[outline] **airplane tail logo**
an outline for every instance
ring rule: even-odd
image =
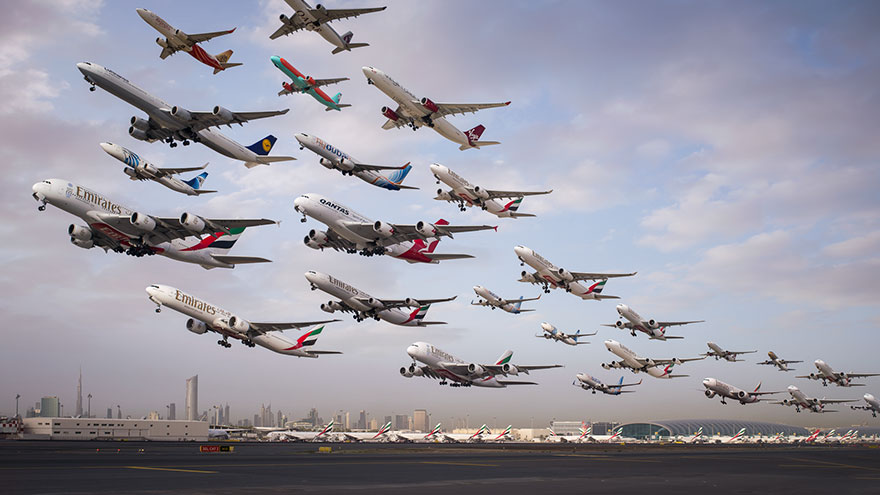
[[[481,124],[464,132],[470,144],[472,145],[478,141],[485,130],[485,127]]]
[[[607,279],[603,279],[595,283],[591,286],[589,288],[587,292],[590,293],[601,294],[607,281]]]
[[[387,422],[376,434],[373,438],[374,439],[385,434],[386,433],[391,430],[391,422]]]
[[[478,431],[473,434],[470,438],[474,438],[481,435],[489,433],[489,432],[488,428],[486,424],[483,424],[478,430]]]
[[[501,365],[509,363],[510,360],[512,356],[513,352],[512,350],[506,350],[501,356],[496,363],[496,365]]]
[[[427,434],[426,434],[424,438],[427,438],[433,436],[438,435],[442,433],[441,428],[441,423],[439,423]]]
[[[516,212],[518,209],[523,199],[522,197],[521,197],[506,204],[502,210],[503,211],[507,211]]]
[[[204,172],[193,178],[184,182],[191,187],[196,190],[200,189],[209,173]]]
[[[297,344],[295,348],[307,347],[315,344],[319,335],[323,330],[324,326],[320,326],[306,333],[297,339]]]
[[[262,156],[268,155],[277,140],[276,136],[269,135],[247,147],[250,150],[256,154]]]
[[[331,420],[317,436],[321,436],[328,432],[328,431],[332,431],[335,424],[333,420]]]
[[[215,55],[215,57],[220,64],[223,64],[227,62],[233,53],[233,50],[230,49],[223,52]]]
[[[427,312],[430,307],[430,303],[417,308],[410,313],[409,318],[406,322],[412,321],[421,322],[424,318]]]
[[[514,304],[514,310],[515,312],[519,312],[523,301],[523,296],[520,296],[519,301]]]
[[[496,440],[509,436],[511,434],[512,426],[513,425],[509,425],[503,432],[496,437]]]
[[[351,41],[353,38],[353,31],[349,31],[344,34],[341,37],[345,44],[348,45]]]
[[[123,159],[124,163],[132,167],[136,167],[140,164],[141,160],[139,156],[135,153],[131,151],[126,148],[120,146],[122,149],[123,155]]]
[[[412,166],[408,164],[407,166],[399,170],[395,171],[388,176],[388,181],[396,185],[400,185],[406,177],[411,170]]]
[[[342,94],[343,93],[339,92],[337,94],[332,97],[333,102],[337,104],[338,104],[342,96]]]
[[[209,248],[214,252],[218,254],[226,254],[234,245],[246,228],[232,228],[228,233],[222,232],[216,232],[201,239],[197,244],[181,250],[182,252],[195,251]]]

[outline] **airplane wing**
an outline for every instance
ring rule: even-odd
[[[235,27],[234,29],[229,30],[214,32],[204,33],[190,34],[186,34],[187,40],[193,43],[198,43],[202,42],[207,41],[216,37],[226,35],[231,33],[235,31]]]
[[[168,46],[165,46],[160,54],[160,59],[164,60],[165,59],[179,50],[172,47],[171,47],[169,43]]]
[[[624,387],[635,386],[642,384],[642,380],[638,381],[640,382],[624,384],[619,384],[613,385],[609,384],[609,388],[612,389]]]
[[[426,239],[430,237],[434,237],[447,236],[452,238],[454,233],[496,229],[497,227],[485,225],[475,226],[435,225],[431,234],[427,236],[417,230],[418,225],[392,224],[387,225],[392,229],[391,236],[385,237],[374,229],[374,223],[358,222],[344,222],[345,227],[357,235],[371,240],[380,246],[387,246],[417,239]],[[426,224],[422,227],[429,229],[430,225]]]
[[[860,399],[828,399],[822,398],[824,399],[813,399],[815,402],[823,404],[834,404],[841,403],[858,402]]]
[[[379,299],[385,307],[383,309],[388,309],[400,307],[418,307],[422,305],[451,301],[457,298],[457,296],[447,298],[427,299],[411,299],[414,304],[409,304],[406,299]],[[366,304],[367,300],[364,298],[356,298],[360,301]]]
[[[437,103],[438,111],[431,114],[432,118],[442,117],[467,113],[475,113],[482,109],[501,107],[509,105],[512,102],[508,101],[507,102],[493,103],[464,104],[450,103]]]
[[[411,162],[407,162],[407,163],[401,166],[391,166],[377,165],[373,165],[358,163],[355,164],[355,170],[371,170],[375,171],[384,170],[400,170],[405,168],[410,165]]]
[[[363,14],[386,10],[385,5],[384,7],[345,9],[310,9],[309,14],[321,23],[331,22],[335,20],[356,17]]]
[[[656,322],[657,325],[661,327],[677,326],[695,323],[704,322],[704,320],[700,320],[696,321],[691,321],[669,322]]]
[[[876,376],[880,376],[880,374],[876,373],[846,373],[846,376],[852,378],[858,378]]]
[[[623,328],[630,330],[633,328],[633,324],[631,322],[627,321],[623,323]],[[615,324],[601,324],[600,326],[612,327],[613,328],[617,328],[619,327]]]
[[[552,190],[544,191],[513,191],[491,190],[484,191],[489,195],[489,199],[500,198],[512,198],[535,195],[542,195],[552,193]],[[476,197],[480,197],[475,192],[471,190],[470,192]]]
[[[420,253],[423,255],[433,261],[441,261],[446,260],[461,259],[474,258],[474,255],[464,254],[438,253]]]
[[[798,360],[779,360],[780,363],[785,364],[797,363],[801,363],[804,361]],[[766,363],[769,364],[773,364],[775,363],[769,362]]]
[[[625,277],[634,276],[638,272],[626,273],[602,273],[580,272],[569,272],[573,277],[573,281],[586,280],[596,280],[620,277]]]
[[[518,302],[522,302],[538,300],[542,297],[540,295],[534,298],[512,299],[503,299],[503,304],[514,304]]]
[[[693,358],[671,359],[659,359],[653,360],[655,365],[666,365],[683,363],[691,361],[702,360],[706,358],[706,355],[701,357]]]
[[[317,79],[314,80],[314,84],[310,84],[310,88],[315,88],[328,85],[335,84],[339,82],[349,80],[349,78],[346,77],[342,78]]]
[[[818,376],[815,378],[814,378],[809,375],[801,375],[799,376],[795,376],[795,378],[815,379],[818,380],[822,378]]]
[[[131,215],[121,215],[93,212],[90,216],[104,222],[122,232],[138,237],[143,237],[152,242],[170,241],[174,239],[181,239],[193,236],[211,235],[220,232],[229,233],[231,229],[273,224],[277,221],[266,219],[214,219],[200,218],[204,225],[201,230],[197,231],[183,226],[179,217],[154,217],[138,213]],[[154,223],[153,229],[147,230],[137,226],[131,221],[136,215],[141,222]]]
[[[400,117],[396,120],[388,119],[382,126],[383,130],[388,130],[394,128],[399,128],[408,125],[412,123],[420,127],[419,121],[413,119],[404,113],[399,105],[393,112]]]
[[[506,386],[509,385],[537,385],[537,382],[521,381],[497,380],[496,380],[498,383]]]
[[[205,164],[199,167],[189,167],[167,168],[157,168],[158,173],[156,176],[158,177],[170,175],[174,175],[186,172],[196,171],[205,169],[209,163],[205,163]]]
[[[515,365],[518,371],[528,373],[529,371],[562,367],[563,365],[555,364],[553,365]],[[506,376],[502,369],[502,365],[496,365],[494,364],[490,365],[482,364],[480,365],[492,375],[504,375]]]
[[[215,107],[216,112],[190,112],[191,120],[182,123],[187,126],[194,132],[213,127],[218,127],[222,125],[241,124],[254,120],[286,114],[289,110],[248,112],[235,112],[225,111],[220,107]],[[170,109],[161,109],[165,112],[172,118]]]
[[[269,323],[261,322],[263,323],[251,322],[250,324],[250,328],[261,334],[272,331],[283,331],[289,329],[306,327],[341,321],[338,319],[333,319],[331,320],[300,322],[274,323]]]

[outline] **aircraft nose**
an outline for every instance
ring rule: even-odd
[[[515,253],[519,256],[523,256],[527,254],[527,248],[524,248],[526,247],[519,245],[521,246],[515,246],[514,249]]]
[[[304,275],[307,280],[311,282],[315,282],[318,278],[316,272],[312,271],[307,271]]]
[[[90,71],[89,70],[91,64],[87,62],[80,62],[76,64],[76,66],[81,73],[86,74]]]
[[[368,78],[376,73],[376,71],[373,67],[365,66],[363,68],[362,66],[362,71]]]
[[[702,383],[703,383],[704,387],[710,387],[715,385],[715,379],[709,378],[705,378],[707,379],[704,379]]]
[[[619,312],[617,313],[621,313],[627,309],[627,308],[628,307],[623,304],[619,304],[616,306],[616,310]]]
[[[300,212],[304,212],[305,205],[307,202],[307,198],[301,196],[301,197],[296,198],[294,201],[294,207],[295,211]]]
[[[822,361],[821,359],[819,360],[814,361],[814,365],[817,366],[817,367],[825,364],[824,361]]]
[[[548,331],[548,332],[554,330],[555,328],[554,326],[546,322],[542,322],[541,325],[542,329]]]
[[[408,347],[406,351],[409,356],[415,359],[416,357],[419,353],[419,347],[417,344],[413,344],[409,346]]]
[[[798,388],[797,387],[793,385],[789,385],[787,388],[788,391],[791,392],[798,390]]]
[[[441,165],[436,163],[433,163],[429,165],[430,170],[435,173],[439,173],[445,167]]]

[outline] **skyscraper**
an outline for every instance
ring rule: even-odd
[[[225,406],[224,415],[225,423],[231,425],[232,425],[232,423],[230,415],[230,408],[228,404],[228,402]]]
[[[175,403],[171,403],[169,404],[168,413],[168,417],[167,419],[171,420],[175,420],[176,418],[176,405]]]
[[[58,397],[54,396],[50,396],[41,398],[40,407],[40,417],[59,417],[60,402]]]
[[[75,417],[80,417],[83,415],[82,398],[82,373],[80,367],[79,376],[77,390],[77,395],[75,411]]]
[[[194,375],[186,380],[186,388],[185,411],[186,420],[191,421],[198,419],[198,375]]]
[[[365,410],[361,410],[359,414],[359,417],[357,427],[358,429],[365,430],[367,426]]]
[[[430,431],[429,426],[429,418],[426,410],[420,409],[414,411],[413,420],[413,430],[426,433]]]
[[[394,425],[394,429],[400,431],[405,431],[409,429],[409,417],[406,415],[395,415]]]

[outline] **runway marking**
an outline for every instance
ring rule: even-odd
[[[816,460],[812,459],[792,458],[794,460],[803,462],[819,464],[819,466],[815,465],[810,467],[835,467],[866,470],[873,471],[880,471],[880,468],[840,463],[828,461]]]
[[[161,471],[180,472],[192,473],[211,474],[215,474],[219,472],[217,471],[193,470],[184,469],[166,468],[157,467],[135,466],[122,466],[120,467],[128,469],[151,470]]]
[[[445,465],[469,466],[486,467],[498,467],[499,465],[495,464],[473,463],[462,462],[442,461],[421,461],[420,464]]]

